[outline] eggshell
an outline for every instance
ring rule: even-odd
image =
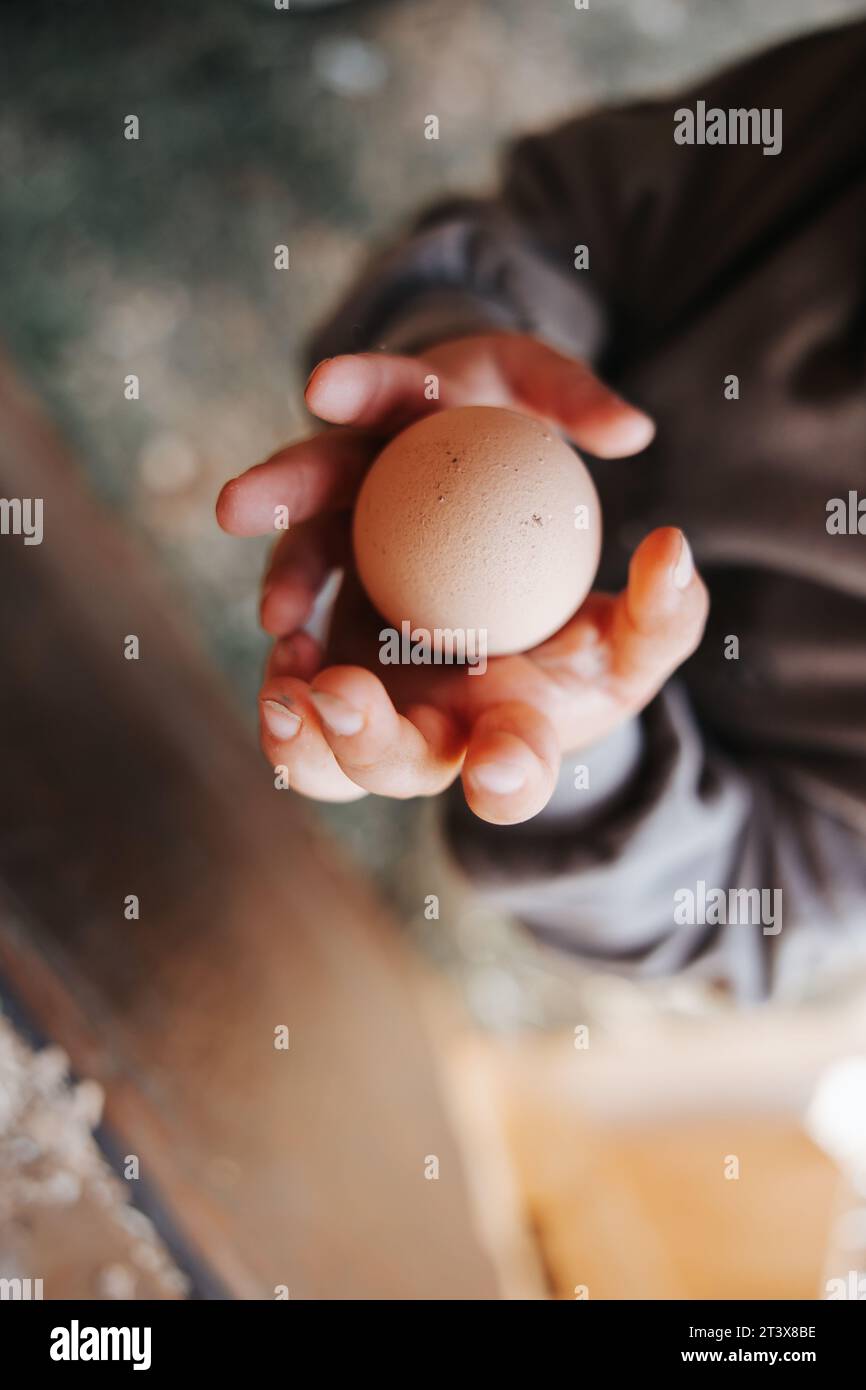
[[[374,462],[359,491],[352,530],[359,577],[374,605],[395,628],[408,620],[414,628],[486,631],[489,655],[513,653],[533,647],[557,631],[578,608],[590,588],[597,569],[601,542],[601,517],[597,494],[589,473],[576,453],[546,424],[508,409],[475,406],[448,409],[422,418],[392,439]]]

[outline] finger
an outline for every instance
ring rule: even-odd
[[[555,787],[560,759],[559,741],[551,723],[536,708],[520,703],[506,703],[492,708],[480,716],[472,730],[462,770],[462,781],[467,802],[473,812],[483,820],[496,824],[510,824],[524,821],[535,815],[546,805]]]
[[[283,636],[302,626],[310,617],[318,594],[329,575],[344,564],[349,546],[349,533],[344,519],[326,516],[301,525],[283,536],[274,549],[264,577],[260,605],[260,620],[264,630],[275,636]]]
[[[349,508],[377,447],[370,439],[352,430],[329,430],[283,449],[224,485],[217,500],[216,509],[218,524],[234,535],[249,536],[268,534],[284,523],[287,513],[289,525],[293,526],[322,512]]]
[[[655,530],[641,543],[631,560],[627,587],[617,598],[612,612],[611,639],[612,676],[631,689],[642,704],[694,650],[702,637],[709,606],[707,591],[696,571],[688,541],[680,529],[668,527]]]
[[[272,647],[266,662],[265,681],[277,677],[294,677],[308,683],[321,667],[323,654],[321,645],[307,632],[300,630],[279,639]]]
[[[330,667],[315,678],[310,694],[320,718],[324,735],[342,771],[356,784],[381,795],[399,798],[436,794],[450,784],[458,773],[465,742],[455,723],[445,714],[427,705],[411,706],[406,715],[399,714],[379,677],[361,667]]]
[[[307,406],[317,416],[327,422],[390,432],[402,427],[421,415],[452,405],[465,403],[461,391],[437,375],[437,396],[431,400],[429,391],[431,368],[420,359],[382,353],[367,353],[335,357],[320,363],[310,376],[305,391]]]
[[[600,458],[613,458],[631,455],[643,450],[653,438],[655,427],[650,417],[624,400],[601,381],[587,364],[567,357],[529,335],[501,334],[495,340],[500,366],[515,397],[532,410],[557,422],[578,445]]]
[[[310,699],[309,688],[303,681],[284,677],[270,677],[265,682],[259,696],[260,739],[263,752],[273,768],[285,768],[290,789],[319,800],[338,802],[356,800],[365,794],[364,790],[352,782],[339,767],[322,733],[319,717]]]

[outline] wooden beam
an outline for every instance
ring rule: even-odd
[[[433,1061],[417,1017],[412,965],[380,904],[297,799],[274,789],[273,779],[151,565],[83,487],[73,461],[7,363],[0,361],[0,496],[44,499],[44,541],[36,547],[13,535],[0,536],[0,879],[7,907],[0,915],[0,967],[43,1029],[69,1052],[75,1069],[100,1081],[107,1092],[107,1119],[196,1249],[236,1296],[271,1298],[280,1284],[295,1298],[476,1299],[498,1296],[490,1264],[476,1239],[457,1149],[438,1094]],[[140,639],[140,660],[125,661],[122,642],[131,633]],[[124,899],[140,897],[140,921],[125,920]],[[424,1180],[424,1159],[439,1156],[439,1181]],[[274,1029],[290,1028],[290,1050],[274,1050]]]

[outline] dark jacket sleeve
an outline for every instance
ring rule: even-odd
[[[409,351],[449,336],[493,326],[527,331],[599,363],[609,350],[616,357],[640,352],[645,342],[676,330],[706,295],[723,292],[725,283],[771,247],[783,228],[807,217],[862,165],[861,73],[866,54],[866,23],[857,23],[789,42],[670,97],[601,110],[571,119],[549,131],[520,138],[507,152],[499,189],[489,198],[451,198],[425,211],[399,240],[370,259],[336,310],[311,338],[308,360],[384,346]],[[722,109],[759,107],[782,110],[785,146],[796,146],[796,157],[783,162],[755,147],[716,149],[675,144],[674,112],[699,100]],[[577,247],[589,250],[588,268],[575,268]]]
[[[589,765],[595,783],[595,750],[566,756],[554,802],[539,818],[518,827],[496,827],[479,822],[456,797],[449,802],[446,827],[449,843],[465,872],[493,903],[522,921],[546,942],[620,974],[645,979],[685,971],[750,1003],[772,996],[794,1000],[847,980],[856,965],[866,966],[866,810],[862,763],[854,797],[822,773],[811,782],[796,761],[731,760],[706,740],[682,686],[672,680],[640,720],[644,752],[621,782],[587,807],[584,791],[573,791],[575,765]]]

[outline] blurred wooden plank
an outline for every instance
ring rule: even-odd
[[[534,1170],[527,1177],[527,1194],[557,1298],[573,1299],[576,1285],[587,1285],[592,1299],[813,1299],[818,1296],[829,1221],[838,1178],[830,1163],[792,1122],[736,1114],[600,1132],[573,1115],[568,1128],[552,1117],[548,1128],[536,1131]],[[724,1160],[734,1153],[743,1167],[739,1181],[725,1181]],[[554,1177],[549,1153],[562,1155],[561,1169]]]
[[[1,967],[45,1030],[69,1051],[76,1069],[101,1081],[107,1092],[107,1117],[190,1239],[235,1294],[268,1297],[283,1283],[295,1298],[496,1298],[494,1275],[475,1238],[458,1152],[440,1102],[431,1055],[417,1019],[411,966],[380,906],[293,797],[273,789],[272,778],[148,563],[84,490],[66,451],[8,365],[0,362],[0,496],[44,498],[44,542],[30,547],[14,536],[0,536],[0,876],[9,910],[0,914]],[[134,892],[141,899],[141,921],[124,920],[123,899]],[[274,1050],[274,1029],[284,1023],[292,1032],[289,1052]],[[140,637],[141,660],[122,658],[126,634]],[[424,1158],[439,1155],[440,1179],[424,1180]]]
[[[641,1018],[634,1026],[576,1053],[568,1032],[512,1042],[475,1043],[474,1065],[488,1077],[481,1084],[499,1110],[504,1145],[556,1299],[572,1299],[583,1285],[592,1299],[814,1299],[822,1294],[826,1251],[839,1189],[839,1171],[806,1135],[801,1119],[817,1078],[833,1058],[861,1054],[865,1019],[860,995],[832,1009],[725,1012],[700,1020]]]

